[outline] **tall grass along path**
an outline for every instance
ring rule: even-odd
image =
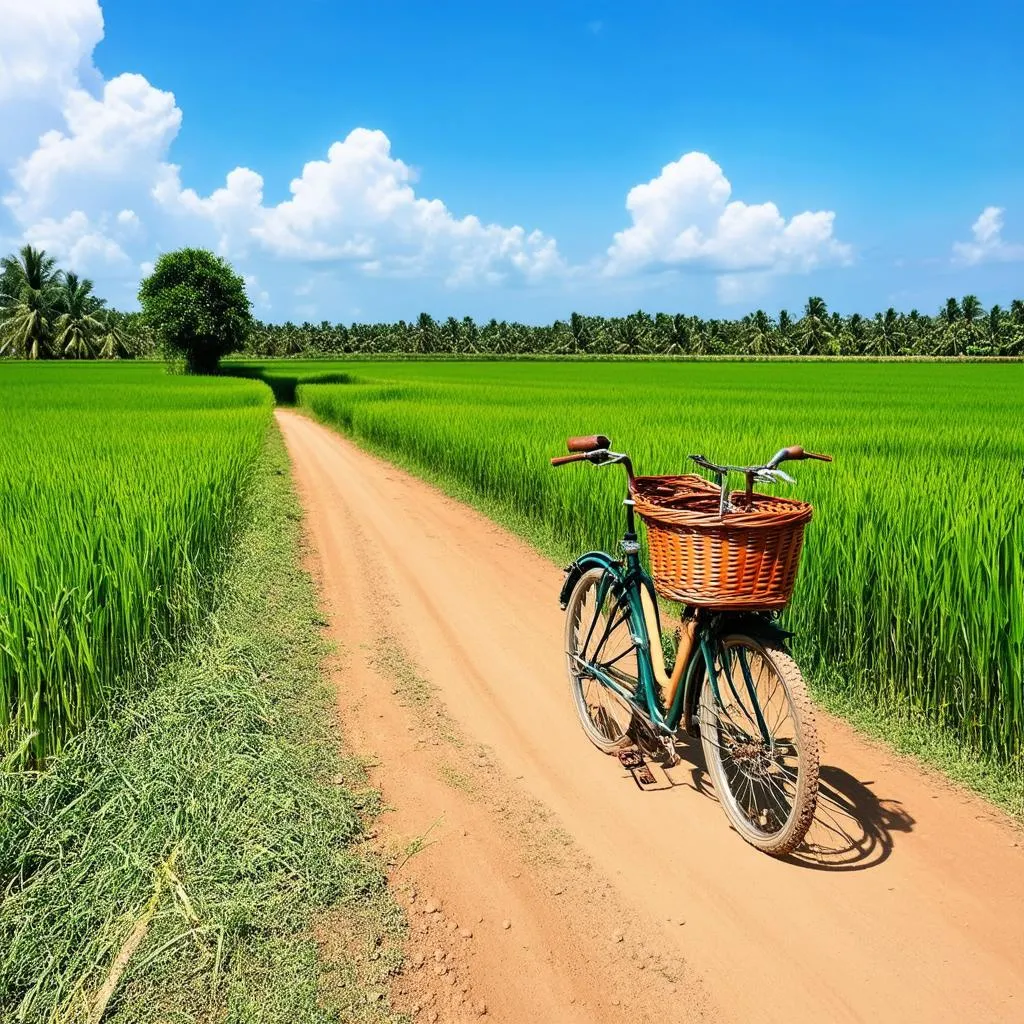
[[[273,397],[263,384],[238,379],[174,377],[155,364],[32,365],[13,363],[0,366],[0,599],[0,744],[37,759],[59,749],[130,675],[151,662],[155,644],[172,643],[208,608],[212,583],[236,525],[240,503],[265,436]]]

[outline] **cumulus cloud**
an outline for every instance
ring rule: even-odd
[[[993,206],[987,206],[972,225],[972,241],[953,243],[954,262],[971,265],[987,262],[1008,262],[1024,260],[1024,244],[1007,242],[1001,237],[1004,224],[1004,208]]]
[[[132,209],[122,209],[117,215],[116,221],[121,228],[133,233],[138,230],[140,226],[140,222],[138,217]]]
[[[639,272],[688,266],[723,272],[726,279],[718,284],[721,295],[739,295],[737,275],[745,272],[772,273],[806,272],[822,265],[849,262],[852,249],[833,236],[833,211],[802,212],[786,220],[772,201],[753,205],[731,199],[732,187],[719,165],[704,153],[690,152],[664,167],[657,177],[630,190],[625,203],[633,224],[616,234],[608,251],[605,274],[625,275]]]
[[[258,308],[265,310],[272,308],[269,292],[261,286],[257,275],[249,273],[244,275],[244,279],[248,293],[254,305]]]
[[[715,279],[716,295],[720,303],[727,305],[747,304],[761,298],[769,293],[773,275],[769,272],[760,272],[732,273],[718,275]]]
[[[97,0],[0,0],[0,103],[12,100],[41,99],[59,103],[67,90],[78,85],[91,65],[91,53],[103,35],[103,17]]]
[[[329,148],[326,160],[309,161],[290,185],[291,198],[269,208],[263,204],[263,178],[251,169],[237,168],[228,175],[224,186],[205,197],[181,186],[179,168],[169,166],[153,193],[166,208],[207,219],[218,232],[220,250],[226,253],[244,252],[253,240],[275,256],[306,260],[351,261],[368,273],[417,276],[435,274],[452,284],[501,281],[511,276],[533,281],[564,269],[555,241],[540,232],[483,223],[475,216],[455,217],[442,201],[416,195],[414,170],[391,154],[391,142],[383,132],[359,127]]]
[[[42,134],[33,153],[16,164],[13,173],[15,189],[4,201],[23,224],[56,207],[78,206],[87,200],[95,207],[108,207],[124,196],[126,188],[150,187],[162,159],[181,125],[181,111],[177,108],[173,94],[153,88],[142,75],[124,73],[107,82],[98,98],[80,87],[68,91],[62,107],[66,130],[52,130]]]
[[[254,250],[290,261],[347,261],[364,274],[438,278],[451,285],[541,280],[565,269],[554,240],[539,232],[481,222],[476,216],[455,216],[442,201],[416,195],[414,170],[393,155],[385,133],[359,128],[329,148],[326,159],[309,161],[291,184],[291,198],[272,206],[264,205],[262,175],[243,166],[230,171],[223,186],[205,197],[183,183],[181,169],[167,158],[183,118],[172,93],[154,87],[141,74],[121,74],[91,91],[81,77],[104,26],[96,0],[43,0],[33,5],[15,5],[8,28],[7,0],[1,0],[0,99],[33,90],[52,97],[62,126],[42,131],[30,153],[8,165],[13,187],[2,199],[26,240],[48,240],[56,255],[88,262],[121,260],[124,238],[156,237],[164,243],[212,244],[224,255],[245,260]],[[103,229],[107,224],[121,232],[116,238]]]
[[[241,257],[247,254],[254,230],[262,218],[263,180],[259,174],[246,168],[237,168],[228,174],[225,186],[216,190],[208,197],[200,197],[194,189],[182,187],[179,165],[163,164],[159,167],[151,195],[163,209],[174,215],[192,217],[194,221],[209,226],[216,235],[218,251],[226,257]]]
[[[128,263],[128,257],[119,243],[107,233],[105,224],[92,224],[84,211],[74,211],[61,220],[45,218],[29,226],[24,233],[24,240],[35,247],[44,249],[72,270],[79,272],[92,272],[107,265]]]

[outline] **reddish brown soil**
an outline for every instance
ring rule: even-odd
[[[640,792],[615,761],[591,748],[578,726],[564,676],[558,568],[488,519],[294,412],[278,411],[308,522],[326,613],[341,650],[336,677],[341,717],[349,742],[375,762],[372,776],[389,806],[377,827],[398,863],[392,877],[411,917],[409,968],[396,982],[394,1000],[421,1020],[460,1021],[486,1016],[501,1021],[1007,1021],[1024,1020],[1024,843],[1018,830],[990,806],[819,712],[824,798],[807,847],[785,862],[750,849],[728,826],[693,747],[661,791]]]

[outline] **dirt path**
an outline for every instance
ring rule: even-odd
[[[343,720],[351,739],[380,759],[375,777],[392,809],[381,822],[392,844],[426,833],[428,845],[395,873],[399,885],[417,891],[410,908],[414,935],[427,964],[401,981],[399,997],[431,1019],[469,1020],[483,1002],[494,1019],[511,1021],[650,1020],[979,1022],[1024,1020],[1024,839],[989,806],[861,738],[840,722],[820,715],[826,799],[811,834],[813,847],[787,863],[758,854],[730,831],[699,766],[698,753],[670,772],[674,787],[642,794],[614,761],[591,748],[577,725],[564,677],[557,568],[489,520],[296,413],[277,412],[305,505],[327,614],[347,653],[337,676]]]

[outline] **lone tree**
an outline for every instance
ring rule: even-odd
[[[162,255],[157,261],[153,273],[140,284],[139,297],[144,321],[167,352],[183,355],[188,373],[216,373],[220,358],[242,348],[253,326],[250,303],[242,280],[223,259],[206,250],[186,248]]]

